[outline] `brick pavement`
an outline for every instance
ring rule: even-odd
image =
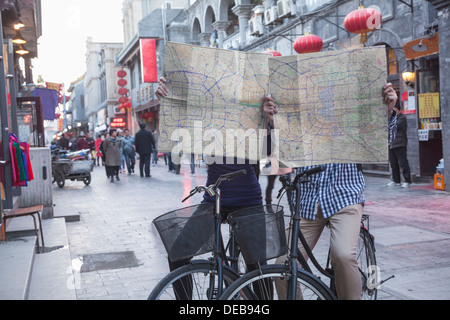
[[[189,165],[183,165],[180,176],[167,172],[167,168],[160,162],[159,166],[151,168],[152,178],[140,178],[138,174],[131,175],[121,174],[121,181],[112,183],[106,178],[104,167],[94,167],[91,185],[87,187],[81,182],[66,181],[64,189],[54,188],[55,213],[80,212],[80,221],[67,223],[67,230],[71,254],[75,271],[77,299],[145,299],[155,285],[168,271],[166,253],[151,221],[159,215],[182,206],[198,203],[202,198],[199,194],[183,205],[180,200],[197,184],[204,184],[206,180],[206,167],[197,168],[194,178],[189,175]],[[450,281],[446,275],[450,265],[449,247],[450,243],[450,225],[447,220],[450,209],[450,197],[448,193],[429,189],[421,185],[406,189],[386,186],[388,179],[368,176],[366,193],[367,203],[365,212],[371,214],[370,227],[376,239],[377,259],[385,278],[394,273],[396,277],[382,286],[379,298],[388,300],[409,299],[450,299]],[[102,257],[106,260],[122,253],[133,253],[137,261],[134,266],[106,263],[91,271],[83,271],[83,258]],[[325,233],[317,245],[315,252],[319,257],[326,257],[329,236]],[[260,183],[264,189],[267,181],[263,176]],[[279,185],[277,180],[275,191]],[[283,198],[282,205],[286,204]]]

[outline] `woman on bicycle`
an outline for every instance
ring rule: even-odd
[[[363,193],[365,183],[361,168],[356,164],[340,163],[326,164],[326,170],[309,178],[312,183],[300,184],[301,202],[300,214],[302,218],[300,222],[300,228],[309,246],[313,249],[327,223],[330,227],[330,251],[332,263],[335,271],[336,288],[339,299],[348,300],[361,300],[362,285],[356,257],[356,248],[359,235],[361,218],[365,199]],[[396,93],[389,82],[383,87],[385,100],[388,105],[389,142],[395,138],[397,118],[396,113],[393,109],[398,98]],[[277,113],[277,105],[271,96],[264,96],[262,104],[262,108],[267,117],[270,126],[274,129],[273,115]],[[276,285],[279,296],[284,295],[287,290],[282,288],[287,284],[281,281]],[[310,169],[311,167],[296,168],[300,172]],[[286,258],[281,256],[277,261],[278,264]],[[302,250],[303,256],[307,259],[307,254]],[[301,243],[298,248],[302,248]]]
[[[242,160],[238,162],[236,158],[223,158],[221,163],[206,160],[208,165],[207,172],[207,180],[206,185],[208,186],[215,183],[218,178],[223,174],[237,171],[242,169],[246,170],[247,174],[238,177],[230,181],[223,181],[220,187],[221,193],[221,206],[220,210],[222,215],[222,219],[225,220],[229,213],[242,209],[255,206],[262,205],[262,197],[260,185],[253,165],[247,160],[242,164]],[[165,78],[160,78],[159,85],[155,93],[159,101],[170,94],[165,83]],[[189,259],[174,261],[169,260],[169,267],[171,271],[189,263]],[[215,204],[215,198],[205,193],[203,197],[203,202]],[[196,225],[191,228],[187,225],[183,228],[183,232],[201,232]],[[177,289],[179,299],[189,299],[189,294]],[[258,266],[254,265],[247,265],[248,270],[253,270]]]

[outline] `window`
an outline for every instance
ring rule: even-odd
[[[395,50],[389,47],[386,48],[387,52],[387,60],[388,76],[391,76],[398,75],[398,64],[396,55]]]

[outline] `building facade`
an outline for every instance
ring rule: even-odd
[[[185,0],[167,1],[131,0],[126,0],[123,4],[124,46],[122,50],[116,55],[116,64],[120,66],[127,72],[129,79],[128,83],[129,97],[131,100],[131,109],[128,113],[127,122],[127,126],[133,134],[139,130],[138,123],[145,123],[149,130],[157,129],[159,122],[159,103],[154,94],[157,87],[157,83],[148,83],[143,81],[142,72],[142,67],[140,47],[140,39],[155,39],[156,43],[157,74],[162,75],[162,71],[164,52],[164,39],[171,38],[178,42],[184,42],[188,34],[188,29],[185,24],[186,16],[185,10],[190,2]]]
[[[119,104],[118,99],[119,97],[117,79],[117,73],[121,68],[115,65],[115,55],[122,49],[123,43],[105,43],[93,42],[91,38],[87,38],[86,68],[86,73],[84,77],[84,102],[87,119],[87,128],[96,134],[105,134],[110,123],[120,112],[116,110]]]
[[[297,37],[309,33],[319,36],[324,42],[323,50],[338,50],[360,45],[360,35],[348,32],[344,27],[344,18],[361,4],[367,7],[374,6],[382,13],[381,27],[368,33],[368,39],[364,46],[384,45],[386,49],[388,81],[392,83],[400,98],[399,103],[404,107],[408,125],[408,158],[413,175],[418,180],[432,178],[441,159],[450,163],[450,139],[449,105],[450,92],[443,84],[449,71],[448,45],[449,21],[449,2],[441,0],[415,0],[411,1],[383,0],[374,2],[367,0],[264,0],[200,0],[178,3],[184,10],[173,18],[167,18],[167,14],[176,7],[173,1],[167,9],[169,1],[165,1],[153,7],[145,7],[151,19],[146,20],[143,10],[145,1],[124,1],[124,32],[127,40],[124,48],[118,56],[117,62],[130,69],[130,74],[136,75],[131,92],[134,110],[138,120],[143,105],[137,97],[137,92],[148,92],[152,105],[148,108],[157,112],[159,107],[154,95],[154,86],[147,90],[143,89],[147,84],[138,83],[140,66],[138,39],[144,37],[146,27],[150,28],[155,21],[167,27],[160,30],[160,34],[148,33],[148,37],[155,38],[158,44],[158,73],[162,74],[162,65],[164,60],[163,41],[181,42],[190,44],[253,52],[265,52],[268,48],[278,51],[283,55],[295,55],[293,44]],[[431,41],[439,38],[439,50],[411,56],[406,50],[421,41]],[[424,112],[426,99],[436,95],[440,102],[434,104],[435,113],[432,118]],[[389,164],[381,166],[366,166],[365,170],[375,170],[389,175]],[[412,81],[403,77],[408,70],[416,76]],[[446,165],[445,176],[450,177],[450,165]],[[151,127],[158,127],[157,117]]]
[[[30,146],[43,146],[45,142],[43,123],[43,119],[33,118],[37,110],[42,111],[42,105],[39,97],[32,97],[33,80],[32,67],[32,59],[38,57],[38,39],[42,34],[41,11],[41,0],[0,0],[0,41],[2,45],[0,57],[0,140],[0,159],[2,163],[0,167],[0,179],[5,193],[4,208],[10,209],[15,205],[21,193],[21,186],[14,186],[12,180],[12,167],[9,147],[8,132],[20,137],[21,141],[30,142]],[[29,119],[37,120],[37,125],[31,127]],[[0,213],[0,228],[2,224],[2,218]],[[15,40],[21,40],[21,43],[16,43]],[[25,130],[26,135],[22,136]]]

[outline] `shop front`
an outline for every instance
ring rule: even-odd
[[[404,80],[412,85],[414,90],[403,94],[403,98],[407,98],[408,100],[406,111],[414,115],[417,123],[418,150],[419,169],[417,173],[420,177],[427,178],[433,177],[436,172],[436,167],[440,162],[443,157],[443,145],[440,92],[439,53],[439,34],[432,30],[428,36],[418,38],[403,45],[406,60],[413,70],[408,70],[413,75],[406,74]]]

